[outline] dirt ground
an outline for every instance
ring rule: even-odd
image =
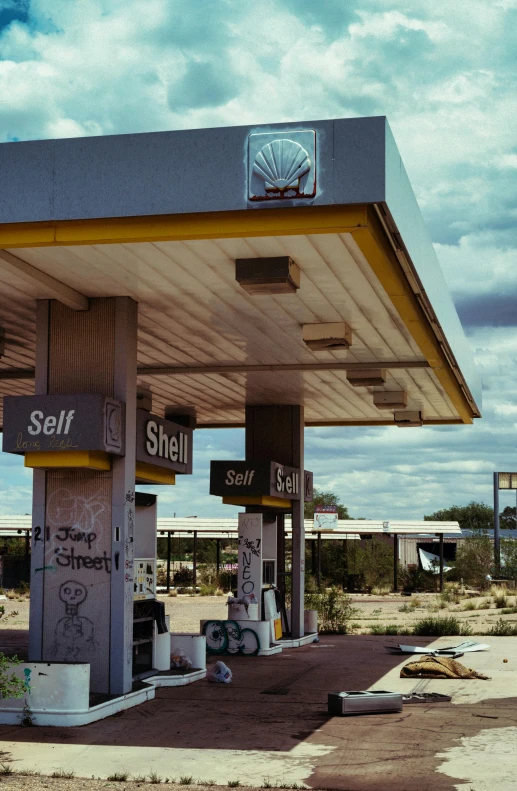
[[[459,604],[449,603],[444,607],[438,595],[425,593],[406,596],[392,594],[384,596],[365,595],[352,595],[352,604],[356,611],[348,624],[354,634],[369,634],[372,628],[385,626],[411,629],[417,621],[430,616],[436,617],[453,615],[474,634],[486,634],[499,618],[517,627],[517,612],[504,614],[501,608],[497,608],[488,593],[482,596],[462,597]],[[226,596],[203,596],[179,595],[175,597],[165,595],[158,597],[165,602],[166,613],[171,618],[171,630],[175,632],[198,632],[201,618],[225,619],[227,615]],[[25,596],[12,599],[8,598],[0,602],[5,608],[4,616],[0,620],[0,629],[28,629],[29,601]],[[506,608],[517,607],[517,596],[509,594]]]

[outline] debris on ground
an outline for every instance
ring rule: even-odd
[[[401,669],[400,677],[405,678],[411,678],[415,677],[424,678],[478,679],[486,680],[490,678],[472,669],[466,667],[451,657],[427,655],[420,659],[410,662]]]
[[[404,705],[408,704],[429,703],[436,703],[449,702],[453,699],[451,696],[439,693],[411,693],[407,695],[403,695],[402,699]]]
[[[394,646],[390,645],[385,646],[386,650],[396,655],[405,654],[423,654],[431,656],[450,656],[453,658],[461,656],[465,653],[470,652],[482,651],[490,649],[489,644],[483,644],[472,641],[466,641],[455,646],[442,647],[433,649],[423,646],[401,645]]]
[[[209,682],[216,683],[230,683],[232,679],[232,672],[222,661],[218,661],[211,667],[207,671],[207,675],[206,677]]]

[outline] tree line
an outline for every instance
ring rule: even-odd
[[[494,508],[483,503],[472,501],[464,506],[454,505],[448,508],[441,509],[423,516],[425,521],[457,521],[462,529],[485,531],[494,529]],[[315,488],[313,502],[305,503],[304,514],[306,519],[311,519],[314,515],[315,506],[336,506],[338,510],[338,518],[346,520],[353,519],[350,515],[347,508],[333,492],[325,491]],[[517,518],[516,507],[506,506],[500,513],[500,529],[517,529]],[[363,520],[368,517],[358,517]]]

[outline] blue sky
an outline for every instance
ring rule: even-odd
[[[482,375],[484,386],[483,419],[468,427],[429,428],[404,431],[394,428],[351,429],[335,428],[306,430],[306,466],[315,472],[317,485],[335,490],[354,516],[416,518],[441,507],[474,499],[491,503],[491,472],[495,469],[517,469],[516,445],[517,413],[517,121],[517,0],[433,0],[360,0],[264,0],[259,3],[225,0],[0,0],[0,141],[79,136],[382,114],[388,117]],[[196,474],[160,494],[161,514],[231,515],[207,494],[209,459],[243,457],[243,431],[198,431],[196,438]],[[0,455],[1,512],[22,513],[30,510],[30,476],[17,458]]]

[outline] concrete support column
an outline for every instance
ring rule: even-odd
[[[396,594],[398,591],[398,575],[399,553],[399,537],[397,533],[393,537],[393,547],[394,551],[393,568],[393,589]]]
[[[304,461],[304,410],[302,406],[246,406],[246,461],[273,461],[300,469],[303,481]],[[301,499],[292,501],[292,567],[291,628],[293,639],[304,636],[304,605],[305,557],[304,503],[302,486]]]
[[[37,311],[36,394],[101,394],[125,403],[125,456],[111,458],[111,470],[67,468],[34,471],[33,494],[33,537],[29,659],[53,662],[84,662],[90,664],[91,691],[121,695],[132,688],[133,555],[135,460],[137,306],[129,297],[91,299],[89,310],[77,312],[56,301],[39,301]]]
[[[439,588],[441,593],[443,591],[444,581],[444,538],[443,534],[439,534]]]

